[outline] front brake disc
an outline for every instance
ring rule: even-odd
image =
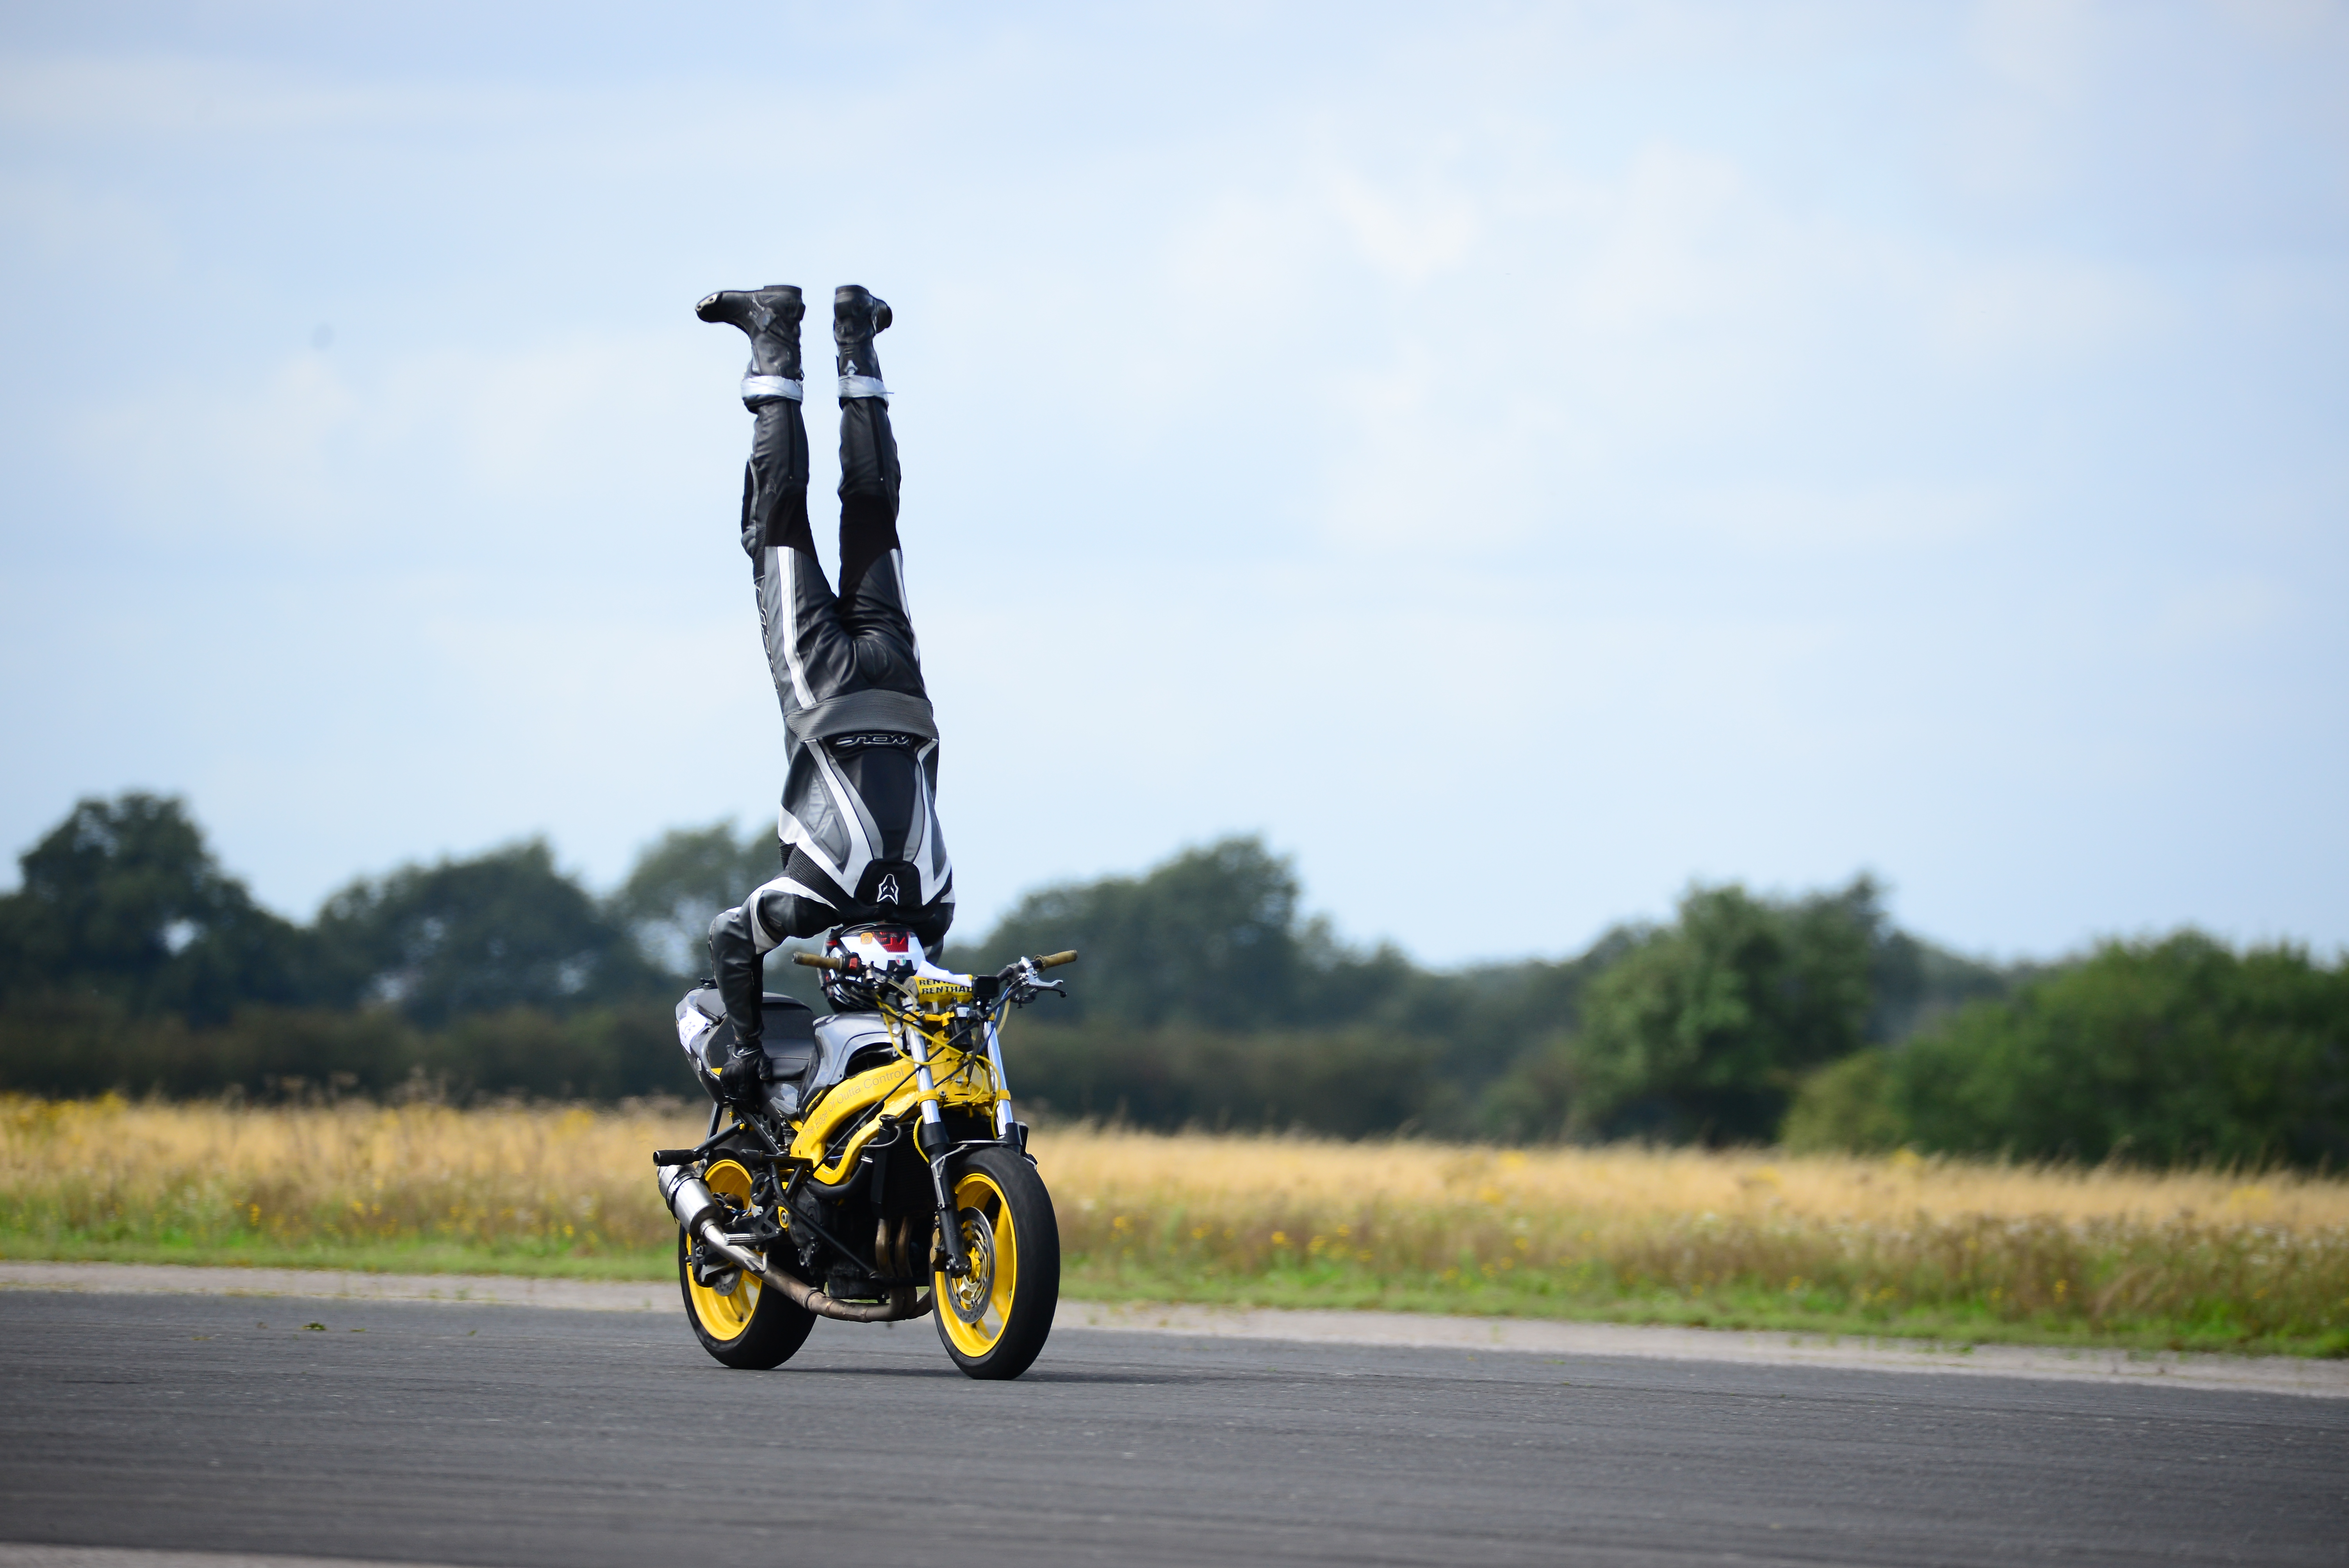
[[[963,1322],[977,1325],[985,1315],[991,1301],[995,1259],[992,1228],[983,1214],[972,1209],[962,1212],[962,1228],[969,1271],[958,1279],[950,1279],[950,1295],[954,1312]]]

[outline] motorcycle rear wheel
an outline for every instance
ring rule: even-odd
[[[740,1369],[771,1369],[791,1357],[805,1341],[814,1324],[814,1315],[747,1273],[740,1274],[725,1293],[700,1283],[692,1265],[692,1240],[679,1228],[677,1257],[680,1288],[693,1331],[705,1350],[722,1365]],[[733,1161],[719,1161],[703,1177],[715,1193],[744,1204],[750,1194],[749,1172]]]
[[[1049,1336],[1057,1305],[1061,1264],[1057,1222],[1048,1192],[1032,1165],[1009,1148],[986,1147],[966,1157],[955,1180],[955,1200],[971,1273],[958,1281],[941,1270],[934,1274],[934,1313],[939,1336],[948,1354],[966,1375],[985,1381],[1015,1379],[1032,1364]]]

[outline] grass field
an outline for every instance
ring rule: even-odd
[[[1508,1150],[1412,1142],[1333,1143],[1280,1137],[1176,1137],[1066,1127],[1038,1133],[1034,1149],[1061,1218],[1070,1295],[1283,1305],[1333,1305],[2067,1344],[2349,1355],[2349,1182],[2279,1174],[2151,1173],[1954,1162],[1630,1149]],[[694,1141],[703,1119],[688,1107],[453,1109],[431,1106],[267,1109],[0,1099],[0,1255],[658,1277],[671,1267],[672,1228],[652,1189],[649,1149]]]

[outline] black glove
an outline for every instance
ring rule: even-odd
[[[719,1073],[720,1090],[730,1099],[755,1104],[760,1099],[766,1058],[762,1044],[754,1040],[746,1047],[738,1043],[735,1056]]]

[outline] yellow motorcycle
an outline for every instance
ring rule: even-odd
[[[796,962],[822,971],[830,1017],[779,993],[763,995],[763,1061],[735,1066],[734,1035],[715,986],[692,990],[677,1006],[678,1039],[713,1104],[709,1137],[693,1149],[655,1150],[660,1191],[678,1223],[678,1270],[688,1318],[704,1348],[729,1367],[771,1369],[796,1353],[819,1316],[871,1324],[934,1315],[947,1355],[973,1378],[1017,1378],[1042,1350],[1057,1307],[1061,1254],[1054,1211],[1011,1106],[998,1030],[1010,1010],[1062,986],[1041,973],[1075,959],[1074,951],[1018,960],[994,975],[956,975],[931,964],[912,932],[878,924],[834,932],[823,953],[797,953]]]

